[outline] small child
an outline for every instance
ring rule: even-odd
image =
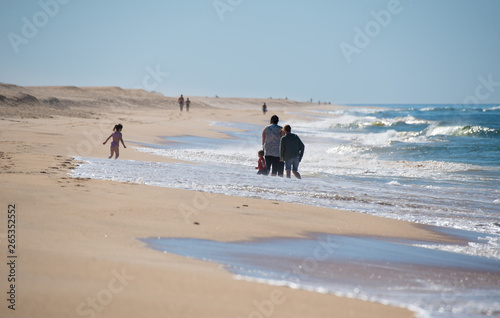
[[[113,157],[113,153],[115,154],[115,158],[116,160],[119,156],[119,142],[121,141],[122,144],[125,149],[126,147],[122,138],[122,134],[121,132],[123,128],[124,127],[120,124],[116,124],[113,129],[114,133],[111,134],[106,140],[103,144],[104,146],[110,138],[114,138],[113,139],[110,146],[110,151],[111,153],[108,159],[110,159]]]
[[[254,168],[257,169],[259,169],[258,170],[257,174],[262,175],[268,175],[268,170],[266,164],[266,162],[264,156],[264,152],[265,151],[261,150],[257,152],[259,157],[258,162],[258,167]]]

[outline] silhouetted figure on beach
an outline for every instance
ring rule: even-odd
[[[285,162],[286,177],[290,178],[292,172],[299,179],[301,179],[298,169],[299,164],[304,154],[305,147],[300,138],[295,134],[291,133],[291,125],[285,125],[284,128],[285,136],[282,137],[280,143],[280,159]]]
[[[190,102],[189,98],[187,98],[185,103],[186,107],[186,110],[188,113],[190,105],[191,101]]]
[[[265,102],[262,106],[262,111],[264,115],[267,113],[267,106]]]
[[[284,167],[284,163],[280,161],[280,141],[283,134],[282,127],[278,125],[279,119],[277,115],[273,115],[270,120],[270,125],[266,126],[263,131],[262,136],[262,141],[263,149],[265,153],[265,158],[268,170],[271,171],[271,175],[274,176],[278,175],[283,178]]]
[[[179,108],[180,106],[180,111],[183,111],[184,102],[184,98],[182,94],[181,95],[178,100]]]

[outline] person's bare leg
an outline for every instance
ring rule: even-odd
[[[116,160],[119,156],[119,147],[117,147],[115,151],[115,158]]]
[[[296,171],[293,171],[293,175],[294,174],[296,178],[301,179],[301,175]]]
[[[291,177],[291,170],[286,170],[286,177],[289,178]]]

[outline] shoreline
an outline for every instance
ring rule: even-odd
[[[183,256],[218,264],[239,280],[267,284],[273,286],[283,286],[317,293],[370,301],[412,310],[422,316],[434,315],[441,304],[434,299],[466,304],[470,298],[482,299],[469,290],[481,286],[486,292],[495,293],[488,297],[495,300],[499,292],[495,288],[500,280],[500,273],[494,260],[479,259],[463,255],[438,251],[430,252],[414,245],[406,240],[389,239],[384,237],[345,236],[311,232],[308,236],[299,238],[268,237],[244,241],[235,241],[225,242],[202,239],[184,238],[145,238],[140,241],[147,243],[147,247],[160,252]],[[457,286],[452,283],[457,276],[469,278]],[[434,288],[427,290],[422,281],[432,282]],[[442,289],[434,289],[438,285]]]
[[[141,316],[162,317],[167,313],[174,317],[247,317],[270,299],[287,300],[275,308],[273,317],[320,317],[335,313],[340,316],[373,317],[413,317],[414,313],[408,310],[360,300],[235,280],[230,274],[216,265],[175,255],[158,253],[145,247],[137,237],[180,236],[226,241],[255,239],[261,237],[300,237],[309,232],[356,235],[382,235],[386,237],[421,239],[443,242],[458,242],[455,238],[425,229],[415,224],[345,211],[281,202],[109,181],[75,178],[66,175],[75,168],[75,160],[69,156],[83,154],[100,158],[107,158],[109,147],[101,145],[117,121],[122,122],[125,143],[130,140],[154,144],[159,136],[192,135],[222,138],[222,133],[212,130],[207,118],[223,122],[244,118],[246,122],[265,126],[270,115],[263,116],[257,104],[255,110],[241,109],[197,108],[193,103],[189,114],[179,112],[175,105],[168,109],[149,107],[121,110],[118,105],[114,110],[107,112],[96,107],[86,109],[94,114],[89,117],[69,117],[59,116],[32,118],[5,117],[1,119],[0,137],[2,166],[1,201],[3,205],[16,204],[19,217],[17,303],[16,314],[23,316],[53,317],[58,316],[89,316],[93,313],[106,317]],[[176,160],[121,148],[120,159],[139,160],[170,163]],[[13,313],[1,305],[1,316],[11,317]],[[7,266],[1,266],[0,277],[6,277]],[[8,227],[5,216],[0,222],[2,229]],[[6,237],[2,237],[1,248],[6,251]],[[99,300],[93,305],[88,303],[88,298]]]

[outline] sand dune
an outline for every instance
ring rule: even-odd
[[[9,117],[13,116],[30,118],[35,117],[39,118],[58,115],[72,117],[81,117],[85,118],[91,116],[95,108],[103,109],[112,107],[129,108],[143,106],[155,108],[156,107],[170,107],[176,104],[175,98],[168,98],[158,94],[149,93],[143,90],[137,89],[122,89],[118,87],[84,87],[82,88],[71,86],[29,87],[22,87],[14,85],[4,84],[0,84],[0,115],[4,117]]]
[[[50,116],[62,116],[87,118],[95,112],[94,107],[103,110],[108,108],[131,109],[146,108],[167,109],[178,109],[177,97],[167,97],[157,93],[151,93],[141,89],[123,89],[119,87],[85,87],[65,86],[25,87],[9,84],[0,83],[0,116],[9,117],[43,118]],[[310,103],[281,99],[236,98],[226,97],[196,97],[190,97],[192,102],[191,109],[201,109],[212,108],[242,110],[260,110],[263,103],[267,103],[274,111],[297,107],[306,107],[311,105]]]

